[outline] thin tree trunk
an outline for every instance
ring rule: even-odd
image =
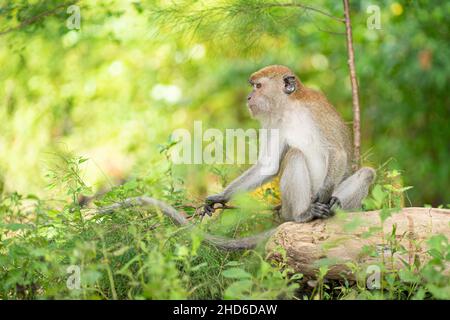
[[[348,57],[348,64],[349,68],[352,91],[353,119],[354,150],[354,162],[353,166],[355,170],[360,166],[360,111],[359,96],[358,85],[356,75],[353,44],[352,35],[352,31],[349,6],[349,0],[343,0],[345,18],[346,34]]]

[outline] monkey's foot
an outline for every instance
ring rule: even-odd
[[[212,195],[207,197],[205,201],[204,205],[199,208],[200,210],[199,212],[202,218],[206,213],[210,217],[214,211],[220,208],[229,208],[226,206],[226,202],[228,202],[228,198],[227,198],[221,194],[215,194],[217,195]],[[215,207],[215,204],[220,204],[220,207]]]
[[[310,210],[311,213],[314,218],[325,219],[330,217],[334,214],[333,211],[331,211],[329,206],[330,205],[317,202],[311,205]]]
[[[330,208],[330,210],[334,211],[335,212],[337,208],[341,208],[341,204],[340,200],[336,197],[331,197],[329,204]]]
[[[340,206],[340,202],[338,198],[334,197],[331,197],[330,201],[327,203],[316,202],[312,203],[310,208],[309,210],[312,215],[314,218],[325,219],[330,217],[334,215],[335,213],[336,208]]]
[[[227,204],[221,202],[217,202],[217,203],[206,203],[200,207],[198,211],[199,215],[203,218],[205,215],[212,216],[212,212],[213,213],[218,209],[226,209],[233,208],[235,207],[230,207],[226,205]],[[216,206],[216,204],[217,204],[220,206]]]
[[[215,210],[214,204],[204,204],[200,209],[199,213],[202,218],[207,214],[209,216],[213,215],[212,214]]]
[[[275,214],[277,218],[281,219],[282,218],[281,214],[282,210],[282,205],[281,204],[274,206],[272,209],[272,210]]]

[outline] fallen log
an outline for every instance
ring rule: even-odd
[[[433,235],[442,234],[449,239],[450,233],[450,210],[444,209],[410,207],[392,213],[382,224],[379,211],[340,213],[335,217],[324,220],[318,220],[304,224],[289,222],[280,225],[275,233],[268,241],[266,245],[269,260],[273,259],[281,261],[285,255],[287,265],[297,272],[311,278],[316,276],[321,262],[328,265],[327,279],[340,279],[344,277],[351,280],[357,279],[358,274],[352,266],[356,264],[363,270],[372,265],[381,265],[389,269],[399,269],[404,267],[405,263],[412,264],[416,258],[423,263],[428,259],[426,240]]]

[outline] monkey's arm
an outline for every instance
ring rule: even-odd
[[[275,177],[279,172],[281,160],[286,149],[286,145],[283,143],[277,143],[275,150],[266,148],[273,142],[268,141],[267,145],[263,146],[257,163],[233,181],[219,194],[208,196],[206,199],[205,213],[210,215],[213,210],[214,203],[221,203],[223,204],[229,201],[234,194],[254,189]],[[274,152],[266,152],[269,150],[274,150]]]
[[[273,178],[278,173],[270,174],[262,174],[263,170],[263,166],[259,163],[257,163],[229,184],[221,193],[209,196],[206,199],[206,204],[204,207],[204,213],[211,215],[214,210],[214,204],[219,203],[225,204],[227,202],[231,199],[231,197],[237,193],[246,191],[254,189],[259,186]]]
[[[268,181],[274,177],[279,171],[269,173],[271,174],[264,173],[263,165],[257,163],[233,181],[225,188],[221,194],[225,199],[229,200],[234,194],[247,191],[252,190]]]

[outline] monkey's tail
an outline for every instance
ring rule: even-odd
[[[160,209],[162,213],[169,217],[178,225],[183,226],[196,227],[188,221],[181,213],[168,204],[160,200],[147,196],[140,196],[138,197],[128,198],[118,203],[103,207],[98,208],[97,212],[101,214],[108,214],[122,208],[137,206],[150,207],[155,207]],[[253,236],[243,238],[233,239],[212,235],[207,233],[203,233],[205,241],[220,249],[231,251],[250,249],[255,248],[260,243],[269,237],[275,232],[275,228],[269,230]]]

